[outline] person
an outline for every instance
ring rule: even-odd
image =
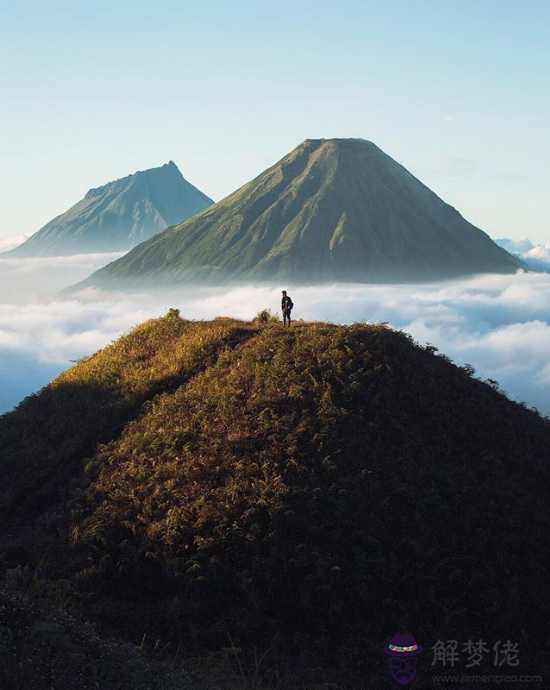
[[[283,317],[283,326],[284,328],[287,324],[290,328],[291,318],[291,311],[294,306],[292,300],[285,290],[282,290],[282,297],[281,306]]]

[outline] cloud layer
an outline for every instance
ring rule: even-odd
[[[525,238],[511,240],[509,239],[502,239],[496,240],[496,243],[503,247],[509,252],[519,256],[525,263],[530,268],[537,271],[543,271],[550,272],[550,242],[542,243],[538,245],[533,245],[529,239]]]
[[[62,289],[77,282],[108,263],[122,256],[124,252],[114,253],[82,254],[69,256],[51,257],[22,258],[12,257],[0,254],[0,302],[26,303],[33,300],[43,300],[47,296],[52,297]]]
[[[14,237],[4,238],[0,238],[0,253],[9,251],[15,248],[27,240],[31,236],[28,234]]]
[[[430,342],[459,364],[470,362],[481,376],[498,380],[511,397],[537,407],[546,414],[550,413],[550,400],[547,392],[550,381],[550,274],[519,273],[514,276],[485,275],[467,280],[412,286],[376,286],[354,285],[295,288],[291,285],[272,287],[252,286],[229,289],[190,289],[154,294],[107,294],[90,288],[67,300],[36,294],[39,277],[50,279],[53,270],[60,288],[90,273],[90,257],[65,257],[45,264],[23,262],[13,270],[27,275],[32,297],[18,303],[11,299],[0,305],[0,412],[8,410],[25,396],[41,387],[75,360],[104,346],[145,319],[165,313],[169,307],[179,307],[183,316],[194,319],[207,319],[220,315],[249,319],[263,308],[279,309],[280,289],[286,286],[294,301],[296,318],[347,323],[360,320],[387,322],[410,333],[422,344]],[[96,257],[94,269],[112,257]],[[0,262],[0,283],[6,279]]]

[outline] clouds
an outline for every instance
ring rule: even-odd
[[[550,241],[533,247],[526,252],[523,256],[527,263],[538,270],[545,270],[550,271]]]
[[[83,254],[70,256],[21,258],[0,255],[0,298],[1,302],[26,303],[33,300],[43,300],[47,294],[52,297],[63,288],[75,283],[87,276],[97,269],[122,256],[125,252],[111,253]]]
[[[295,303],[295,318],[348,323],[364,319],[373,322],[385,321],[412,334],[421,343],[430,342],[459,364],[471,363],[480,375],[498,380],[510,396],[550,413],[550,402],[546,387],[550,382],[550,274],[520,273],[513,276],[487,275],[466,280],[413,286],[378,286],[352,285],[299,288],[292,286],[251,286],[228,289],[183,289],[171,292],[138,294],[104,293],[96,289],[88,289],[69,299],[62,300],[55,297],[33,298],[24,303],[7,303],[0,305],[0,411],[9,409],[26,395],[44,385],[55,375],[71,365],[71,361],[95,351],[146,319],[164,314],[171,307],[179,307],[183,316],[194,319],[208,319],[220,315],[249,319],[262,309],[279,310],[281,288],[287,288]],[[70,258],[73,266],[89,259]],[[36,267],[32,272],[33,280],[39,279]]]
[[[527,238],[521,238],[513,239],[504,238],[500,239],[496,239],[495,242],[500,246],[504,248],[509,252],[516,254],[524,254],[534,248],[534,246],[531,241]]]
[[[69,301],[51,301],[42,303],[35,302],[24,305],[10,304],[0,305],[0,406],[0,412],[6,411],[28,394],[39,389],[60,372],[72,365],[72,361],[97,350],[145,319],[158,313],[154,311],[140,309],[138,305],[113,301],[90,304],[75,300]]]
[[[15,237],[0,239],[0,253],[9,251],[20,245],[30,237],[30,233],[26,235],[22,235]]]
[[[520,257],[526,264],[530,268],[536,271],[550,271],[550,242],[542,243],[535,246],[528,238],[512,239],[499,239],[494,241],[508,251]]]

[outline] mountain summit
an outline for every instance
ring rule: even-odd
[[[84,198],[63,214],[53,219],[21,245],[10,252],[10,256],[45,256],[128,250],[162,231],[169,226],[187,219],[211,205],[213,201],[185,179],[174,162],[170,162],[162,166],[136,173],[88,191]]]
[[[226,198],[192,219],[171,228],[136,248],[126,256],[96,272],[83,284],[107,287],[146,281],[153,283],[221,283],[246,281],[281,280],[309,284],[338,281],[377,282],[398,282],[445,278],[482,272],[512,272],[522,266],[521,262],[496,245],[485,233],[471,224],[405,169],[371,142],[359,139],[318,139],[305,141],[276,164]]]
[[[519,645],[521,665],[543,674],[539,643],[547,633],[550,605],[548,594],[550,421],[505,397],[495,383],[475,379],[471,367],[457,367],[446,357],[383,324],[338,325],[301,322],[286,330],[279,324],[217,319],[210,321],[184,321],[173,308],[165,317],[146,322],[92,356],[83,359],[0,420],[0,563],[8,581],[65,602],[104,632],[118,632],[138,644],[147,637],[200,656],[219,649],[229,640],[244,650],[276,648],[276,659],[312,663],[326,680],[329,666],[351,681],[350,668],[362,677],[338,688],[385,688],[388,672],[382,649],[398,625],[411,629],[427,650],[439,639],[484,640],[491,650],[497,639]],[[494,672],[492,652],[478,670]],[[292,682],[277,687],[306,687]],[[0,687],[45,687],[39,684]]]

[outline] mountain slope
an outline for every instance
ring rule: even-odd
[[[53,219],[21,245],[9,252],[9,256],[46,256],[127,250],[148,239],[170,226],[187,219],[211,205],[213,201],[184,179],[176,164],[171,161],[161,167],[139,172],[89,191],[84,198],[63,214]]]
[[[382,325],[297,324],[292,330],[228,320],[190,323],[173,314],[149,323],[82,363],[0,420],[1,471],[3,478],[0,562],[8,567],[40,565],[41,578],[71,585],[84,614],[134,640],[145,633],[194,652],[226,646],[228,637],[246,647],[278,641],[278,655],[287,661],[295,654],[311,662],[383,673],[386,665],[373,654],[396,629],[411,629],[427,650],[439,639],[511,640],[519,644],[522,664],[534,674],[542,670],[536,642],[543,636],[550,609],[545,587],[550,559],[548,510],[550,423],[443,357]],[[89,394],[94,386],[98,400],[114,388],[127,403],[98,404],[92,413]],[[114,410],[126,409],[125,420],[112,424]],[[85,449],[79,446],[83,427],[89,436]],[[489,656],[479,670],[495,671]]]
[[[272,280],[314,284],[333,281],[396,282],[443,278],[479,272],[513,272],[522,264],[470,223],[371,142],[355,139],[307,140],[280,161],[251,182],[197,216],[142,244],[126,256],[99,270],[80,285],[116,286],[135,283],[214,283]]]

